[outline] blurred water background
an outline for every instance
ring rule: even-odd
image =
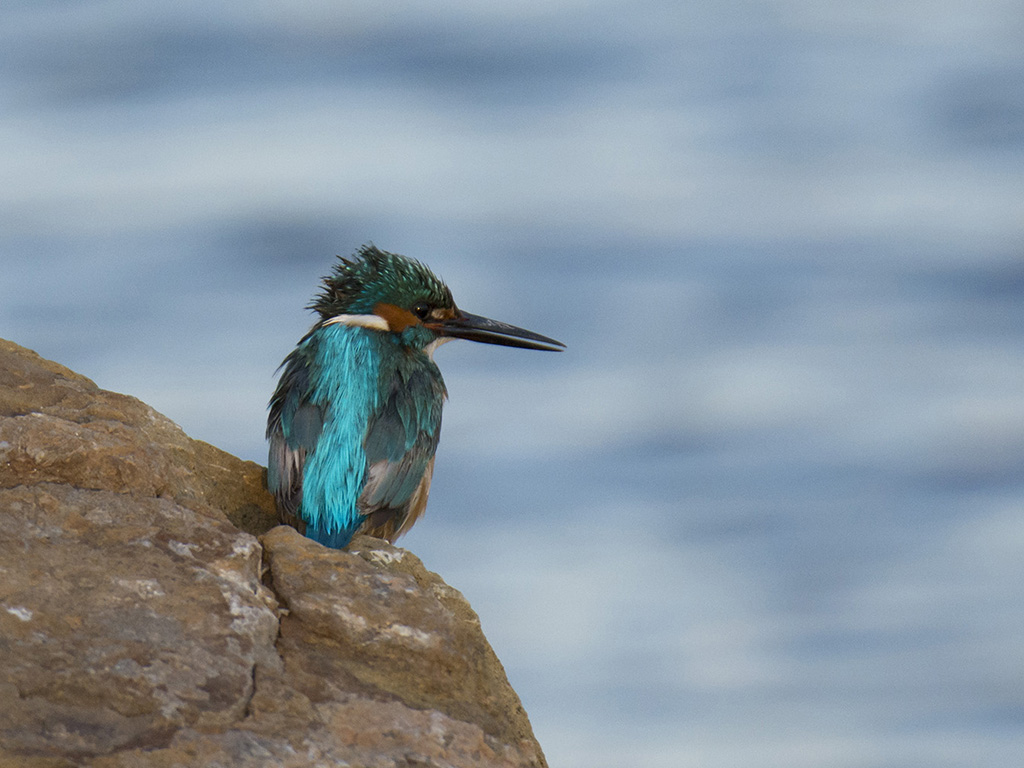
[[[5,0],[0,15],[0,334],[155,407],[196,437],[263,464],[265,409],[276,367],[313,320],[303,309],[334,258],[368,242],[424,260],[448,281],[461,307],[565,340],[560,356],[457,343],[437,354],[451,391],[428,516],[402,543],[469,597],[524,703],[552,766],[935,768],[1020,765],[1024,741],[1024,5],[1001,0],[822,2],[815,0],[445,2]]]

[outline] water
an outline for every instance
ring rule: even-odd
[[[425,260],[447,279],[462,307],[565,340],[560,356],[454,343],[437,354],[451,391],[428,516],[402,542],[472,600],[554,766],[1007,766],[1024,751],[1024,313],[1024,13],[1017,3],[632,3],[415,4],[183,2],[164,7],[108,2],[8,2],[0,13],[0,334],[161,409],[193,436],[262,462],[265,412],[276,366],[312,321],[303,310],[331,259],[366,241]]]

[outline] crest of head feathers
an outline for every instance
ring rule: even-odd
[[[455,307],[449,288],[427,267],[414,259],[381,250],[371,243],[361,247],[351,258],[339,257],[330,275],[324,278],[322,290],[314,299],[308,308],[319,313],[324,320],[343,313],[358,314],[370,313],[378,303],[387,303],[407,308],[418,302],[425,302],[433,307]]]

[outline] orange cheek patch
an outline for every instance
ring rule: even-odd
[[[391,332],[400,332],[410,326],[416,325],[420,323],[419,319],[410,312],[395,305],[387,303],[377,303],[373,309],[374,313],[385,320]]]

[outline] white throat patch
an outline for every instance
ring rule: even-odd
[[[453,337],[438,337],[423,348],[424,353],[428,356],[429,359],[433,360],[433,355],[436,349],[441,345],[450,341],[454,340]]]

